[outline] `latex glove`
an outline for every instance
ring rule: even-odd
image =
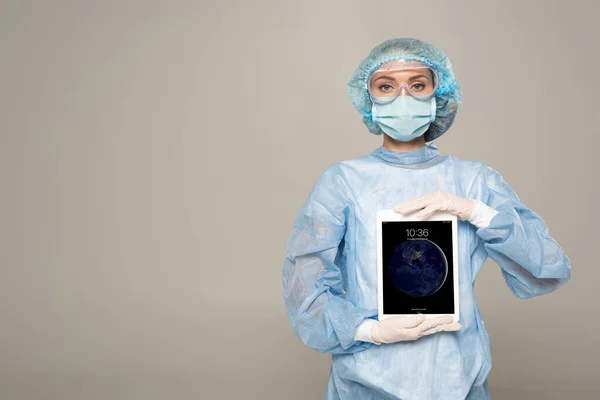
[[[420,337],[442,331],[455,331],[461,328],[460,322],[453,322],[453,316],[447,316],[432,318],[426,320],[424,314],[416,314],[415,316],[405,317],[393,317],[385,319],[374,324],[371,330],[371,335],[375,344],[386,343],[392,343],[402,341],[411,341],[416,340]]]
[[[404,214],[407,214],[417,210],[422,210],[415,217],[422,219],[426,218],[438,210],[447,211],[455,215],[461,220],[467,220],[471,217],[472,213],[475,208],[477,201],[473,199],[469,199],[457,196],[453,194],[440,190],[435,190],[429,192],[424,195],[408,201],[402,202],[394,206],[394,211]]]

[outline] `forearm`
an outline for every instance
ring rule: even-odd
[[[510,289],[517,297],[526,298],[546,294],[556,290],[570,279],[570,261],[561,247],[549,234],[547,226],[541,217],[523,205],[517,206],[510,206],[504,205],[499,207],[487,226],[479,227],[477,234],[483,241],[488,254],[502,269],[502,273]]]

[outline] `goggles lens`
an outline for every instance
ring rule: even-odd
[[[395,62],[388,66],[385,65],[372,73],[367,83],[367,88],[373,102],[383,104],[393,101],[400,95],[408,95],[421,100],[427,100],[434,96],[438,86],[439,79],[436,71],[433,69],[420,63],[402,62]]]

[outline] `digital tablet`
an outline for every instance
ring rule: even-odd
[[[449,315],[453,316],[455,321],[459,321],[459,313],[457,219],[455,215],[445,212],[437,211],[425,219],[416,219],[413,213],[406,215],[389,210],[379,210],[377,214],[377,252],[378,286],[378,306],[379,320],[395,316],[408,316],[421,313],[427,318]]]

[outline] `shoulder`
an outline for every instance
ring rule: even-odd
[[[491,168],[483,162],[479,160],[473,159],[462,159],[451,155],[447,155],[454,168],[456,173],[461,174],[458,176],[470,176],[475,177],[479,176],[484,173]]]
[[[325,179],[331,179],[333,178],[348,181],[362,174],[366,170],[367,170],[370,164],[374,164],[371,155],[367,154],[359,157],[343,159],[329,164],[323,172],[322,175]]]
[[[454,164],[454,172],[458,178],[462,180],[466,186],[468,195],[474,197],[481,197],[490,190],[494,190],[499,185],[506,185],[505,181],[501,174],[494,168],[479,160],[470,159],[464,160],[453,156],[449,156]]]
[[[454,163],[458,169],[461,169],[465,172],[470,172],[482,177],[493,175],[500,175],[499,171],[487,164],[482,161],[474,159],[461,159],[454,156],[448,156]]]
[[[356,192],[360,192],[365,183],[372,174],[373,168],[377,167],[377,163],[373,162],[371,155],[365,155],[358,157],[344,159],[330,163],[327,166],[320,175],[315,185],[316,190],[322,192],[326,192],[331,195],[335,195],[348,204],[355,201]]]
[[[326,167],[319,175],[313,189],[314,193],[320,193],[332,196],[339,196],[344,192],[348,185],[347,182],[348,168],[343,160],[330,163]]]
[[[457,157],[453,155],[447,155],[448,158],[456,165],[465,168],[477,169],[481,167],[483,165],[485,165],[482,161],[474,159],[465,159]]]

